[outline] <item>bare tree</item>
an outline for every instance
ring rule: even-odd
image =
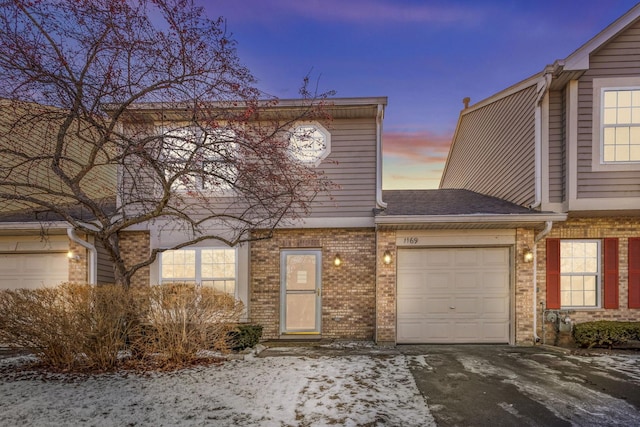
[[[331,185],[319,172],[292,156],[291,126],[296,120],[328,119],[323,108],[327,94],[311,95],[303,84],[300,102],[285,109],[275,98],[264,102],[250,71],[241,64],[223,19],[211,20],[189,0],[29,0],[0,0],[0,109],[0,204],[7,210],[25,209],[52,212],[79,232],[93,237],[106,248],[113,261],[116,281],[127,288],[135,271],[154,262],[159,250],[151,251],[148,258],[132,266],[124,262],[120,246],[121,232],[151,223],[180,230],[186,238],[172,248],[182,247],[212,238],[233,245],[253,238],[263,238],[281,222],[306,213],[316,193],[328,190]],[[312,135],[297,135],[299,149],[314,143]],[[262,229],[262,235],[249,232]]]

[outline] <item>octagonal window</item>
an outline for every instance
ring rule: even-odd
[[[310,123],[298,124],[292,129],[290,139],[290,145],[292,156],[299,161],[308,164],[316,166],[325,158],[330,154],[330,133],[319,123],[314,122]]]

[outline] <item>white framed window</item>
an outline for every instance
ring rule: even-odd
[[[212,287],[217,290],[232,295],[236,296],[237,266],[237,249],[221,248],[184,248],[186,249],[169,250],[162,252],[160,256],[160,280],[161,284],[170,283],[186,283]]]
[[[622,162],[640,162],[640,88],[632,89],[602,89],[602,143],[603,147],[602,158],[603,163]]]
[[[616,78],[597,78],[593,80],[593,129],[592,170],[597,171],[629,171],[640,170],[640,77],[618,77]]]
[[[600,240],[561,240],[560,245],[560,299],[562,308],[596,308],[600,306],[601,281],[600,263]]]
[[[289,139],[291,151],[293,158],[303,163],[317,166],[325,158],[330,154],[331,146],[331,135],[323,126],[316,122],[311,122],[307,123],[298,123],[293,128]]]
[[[163,140],[161,155],[165,165],[165,178],[177,177],[171,187],[176,191],[230,189],[237,178],[237,170],[234,164],[234,157],[236,153],[236,135],[233,130],[222,128],[210,130],[186,126],[163,131]]]

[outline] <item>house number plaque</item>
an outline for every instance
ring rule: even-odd
[[[412,236],[408,237],[404,237],[402,243],[405,245],[417,245],[419,242],[419,238],[415,236]]]

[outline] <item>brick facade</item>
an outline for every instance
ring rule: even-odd
[[[397,258],[396,237],[395,231],[379,231],[377,238],[377,263],[378,273],[376,278],[377,282],[376,295],[376,332],[375,341],[380,344],[395,344],[396,338],[396,321],[397,317],[396,308],[396,262]],[[392,257],[392,262],[388,265],[383,262],[382,258],[386,250],[389,251]]]
[[[149,231],[129,231],[120,233],[120,243],[121,255],[125,262],[126,267],[132,265],[145,259],[149,256],[150,248],[150,235]],[[136,287],[149,286],[150,282],[150,266],[139,269],[131,280],[131,286]]]
[[[580,218],[570,219],[563,223],[554,224],[553,230],[545,237],[564,239],[593,239],[618,238],[619,272],[619,309],[611,309],[559,310],[562,317],[568,315],[573,323],[579,323],[598,320],[640,321],[640,309],[628,309],[628,237],[640,237],[640,221],[633,217],[613,217],[611,218]],[[538,295],[538,301],[544,302],[546,298],[546,262],[545,241],[543,240],[537,245]],[[538,332],[548,344],[558,343],[559,338],[557,322],[547,322],[546,314],[541,311],[542,318],[538,323]]]
[[[250,285],[249,292],[251,321],[263,325],[263,339],[280,339],[280,251],[288,249],[320,249],[322,254],[322,295],[321,334],[322,338],[372,340],[374,336],[375,312],[375,229],[303,229],[301,230],[276,230],[272,238],[251,243],[250,260]],[[335,266],[332,261],[337,253],[342,260],[341,266]]]
[[[69,276],[69,282],[74,283],[88,283],[88,267],[89,259],[88,261],[89,254],[87,249],[72,240],[69,240],[69,251],[78,256],[79,258],[72,257],[68,258],[69,268],[68,266]],[[86,236],[78,236],[83,240]]]

